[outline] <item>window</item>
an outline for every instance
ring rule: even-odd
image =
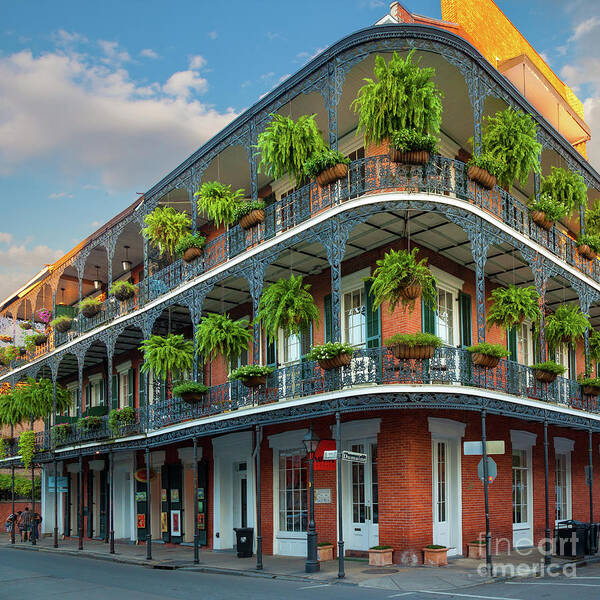
[[[570,455],[557,453],[555,463],[555,518],[557,521],[562,520],[567,520],[571,518],[570,512]]]
[[[437,521],[441,523],[446,521],[447,503],[447,485],[446,454],[447,446],[446,442],[437,442],[437,462],[436,466],[437,472],[437,496],[436,501]]]
[[[287,532],[306,532],[308,524],[307,507],[307,470],[304,464],[302,454],[280,454],[279,461],[279,530]]]
[[[533,341],[531,329],[531,323],[525,322],[517,327],[517,359],[520,364],[528,365],[533,363]],[[512,360],[516,360],[513,357]]]
[[[351,291],[343,294],[342,302],[343,320],[343,338],[345,342],[357,347],[364,346],[365,342],[366,320],[366,310],[364,302],[364,287]]]
[[[513,488],[513,524],[523,524],[528,523],[529,518],[528,513],[528,463],[526,450],[513,450],[512,456]]]
[[[570,379],[576,379],[576,373],[575,354],[570,344],[560,344],[556,350],[556,362],[564,366],[566,370],[563,376]]]
[[[352,474],[352,501],[353,523],[365,523],[365,465],[357,462],[351,462]],[[353,452],[363,453],[365,450],[363,444],[355,444],[351,446],[352,453]]]
[[[300,361],[301,355],[301,343],[300,336],[296,334],[283,335],[283,360],[284,364],[291,364]]]
[[[455,345],[455,328],[454,323],[455,317],[454,296],[451,291],[438,287],[438,294],[437,327],[437,334],[442,340],[446,344],[451,346]]]
[[[118,386],[119,384],[118,393],[118,400],[119,408],[122,408],[128,405],[129,384],[128,375],[128,371],[123,371],[118,374]]]

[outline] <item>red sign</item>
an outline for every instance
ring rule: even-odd
[[[335,440],[321,440],[317,448],[314,461],[314,471],[336,471],[336,460],[323,460],[324,452],[327,450],[336,450],[336,444]]]

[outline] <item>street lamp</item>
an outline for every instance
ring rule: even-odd
[[[314,516],[314,457],[321,438],[313,431],[312,423],[309,432],[304,436],[303,441],[309,460],[309,520],[307,536],[307,559],[305,565],[305,572],[310,573],[318,572],[321,568],[317,558],[317,535]]]

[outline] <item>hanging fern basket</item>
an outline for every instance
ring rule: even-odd
[[[534,369],[534,375],[536,380],[542,383],[548,383],[546,384],[553,383],[557,378],[558,374],[556,373],[543,370],[539,369]]]
[[[258,375],[254,376],[250,376],[242,379],[241,380],[244,385],[249,388],[255,388],[264,385],[266,385],[266,381],[267,375]]]
[[[242,216],[239,221],[240,226],[244,229],[247,230],[265,221],[265,211],[261,209],[255,209],[246,215]]]
[[[405,151],[401,151],[390,146],[389,153],[390,162],[418,165],[423,165],[428,163],[430,159],[430,152],[422,150]]]
[[[411,346],[407,344],[395,344],[390,346],[390,348],[395,358],[402,360],[406,360],[410,359],[421,360],[429,359],[433,358],[435,350],[435,346],[431,345],[417,345]]]
[[[124,288],[114,293],[114,297],[118,300],[121,301],[125,301],[131,298],[135,295],[135,291],[130,289],[129,289]]]
[[[600,387],[592,385],[585,385],[582,388],[583,395],[594,396],[600,395]]]
[[[496,185],[497,181],[496,177],[492,175],[486,170],[480,167],[473,165],[471,165],[468,170],[468,178],[478,184],[482,187],[486,189],[492,189]]]
[[[66,319],[61,319],[55,326],[56,331],[60,332],[61,333],[65,333],[69,331],[72,327],[72,319],[68,318]]]
[[[324,359],[320,359],[318,362],[319,366],[324,370],[328,371],[342,367],[348,366],[350,364],[352,355],[348,353],[341,353],[331,358]]]
[[[589,245],[585,244],[583,244],[577,247],[577,253],[584,258],[588,260],[594,260],[597,256],[596,252],[595,252],[591,249]]]
[[[185,262],[189,263],[197,259],[202,256],[202,249],[195,247],[190,247],[183,253],[182,257]]]
[[[533,210],[531,213],[531,218],[538,226],[547,231],[549,231],[552,229],[554,222],[547,217],[545,212]]]
[[[398,294],[406,301],[412,301],[416,299],[421,296],[422,292],[422,286],[418,284],[413,283],[402,287],[398,287]]]
[[[88,305],[81,309],[82,314],[87,318],[92,318],[97,315],[100,311],[101,307],[97,305]]]
[[[316,176],[316,180],[319,186],[323,187],[347,176],[348,168],[346,164],[341,163],[326,169],[320,173]]]
[[[473,364],[485,368],[496,368],[500,362],[500,358],[495,356],[477,352],[472,352],[471,356]]]

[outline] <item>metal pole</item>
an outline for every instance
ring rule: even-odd
[[[262,522],[261,499],[261,457],[260,453],[262,438],[262,427],[259,425],[256,426],[256,470],[257,502],[257,545],[256,549],[257,557],[256,570],[263,570],[262,553]]]
[[[150,468],[150,454],[149,447],[146,445],[145,453],[146,475],[146,548],[146,560],[152,560],[152,547],[151,524],[151,513]]]
[[[56,454],[54,457],[54,542],[53,547],[58,549],[58,498],[57,471],[57,467]]]
[[[83,550],[83,470],[82,455],[80,452],[79,459],[78,488],[78,493],[79,529],[78,533],[79,535],[79,539],[78,550]]]
[[[12,508],[12,514],[13,520],[11,526],[11,544],[15,544],[16,515],[15,514],[15,469],[14,464],[11,467],[11,479],[12,481],[11,486]]]
[[[317,535],[314,514],[314,453],[312,450],[309,454],[309,521],[307,535],[307,559],[305,565],[305,572],[310,573],[319,572],[320,566],[317,557]]]
[[[35,475],[34,466],[32,462],[31,467],[31,485],[32,489],[31,493],[32,513],[32,516],[35,512],[35,487],[34,482]],[[29,540],[31,541],[32,545],[36,545],[36,541],[32,534],[32,527],[29,532]]]
[[[194,545],[194,557],[193,561],[195,565],[199,563],[199,549],[198,544],[199,540],[198,529],[198,465],[197,442],[197,438],[193,437],[193,449],[194,471],[194,535],[193,539]]]
[[[484,484],[485,523],[486,529],[485,539],[486,553],[486,567],[488,575],[492,575],[493,571],[490,545],[491,545],[489,510],[488,481],[488,468],[487,459],[486,436],[486,410],[484,409],[481,414],[482,428],[482,446],[483,462]]]
[[[549,453],[548,430],[548,421],[544,420],[544,449],[545,499],[545,549],[544,564],[548,566],[551,562],[550,526],[549,492]]]
[[[114,468],[113,453],[112,449],[109,453],[109,479],[110,483],[109,490],[109,520],[110,524],[109,543],[109,553],[113,554],[115,553],[114,538]]]
[[[593,447],[592,430],[590,429],[588,433],[588,438],[589,442],[588,444],[589,466],[589,500],[590,520],[590,524],[594,522],[593,499]]]
[[[336,445],[337,457],[336,461],[337,477],[337,493],[338,515],[338,578],[345,578],[344,555],[343,522],[342,484],[342,466],[340,456],[341,458],[341,418],[339,410],[336,414]]]

